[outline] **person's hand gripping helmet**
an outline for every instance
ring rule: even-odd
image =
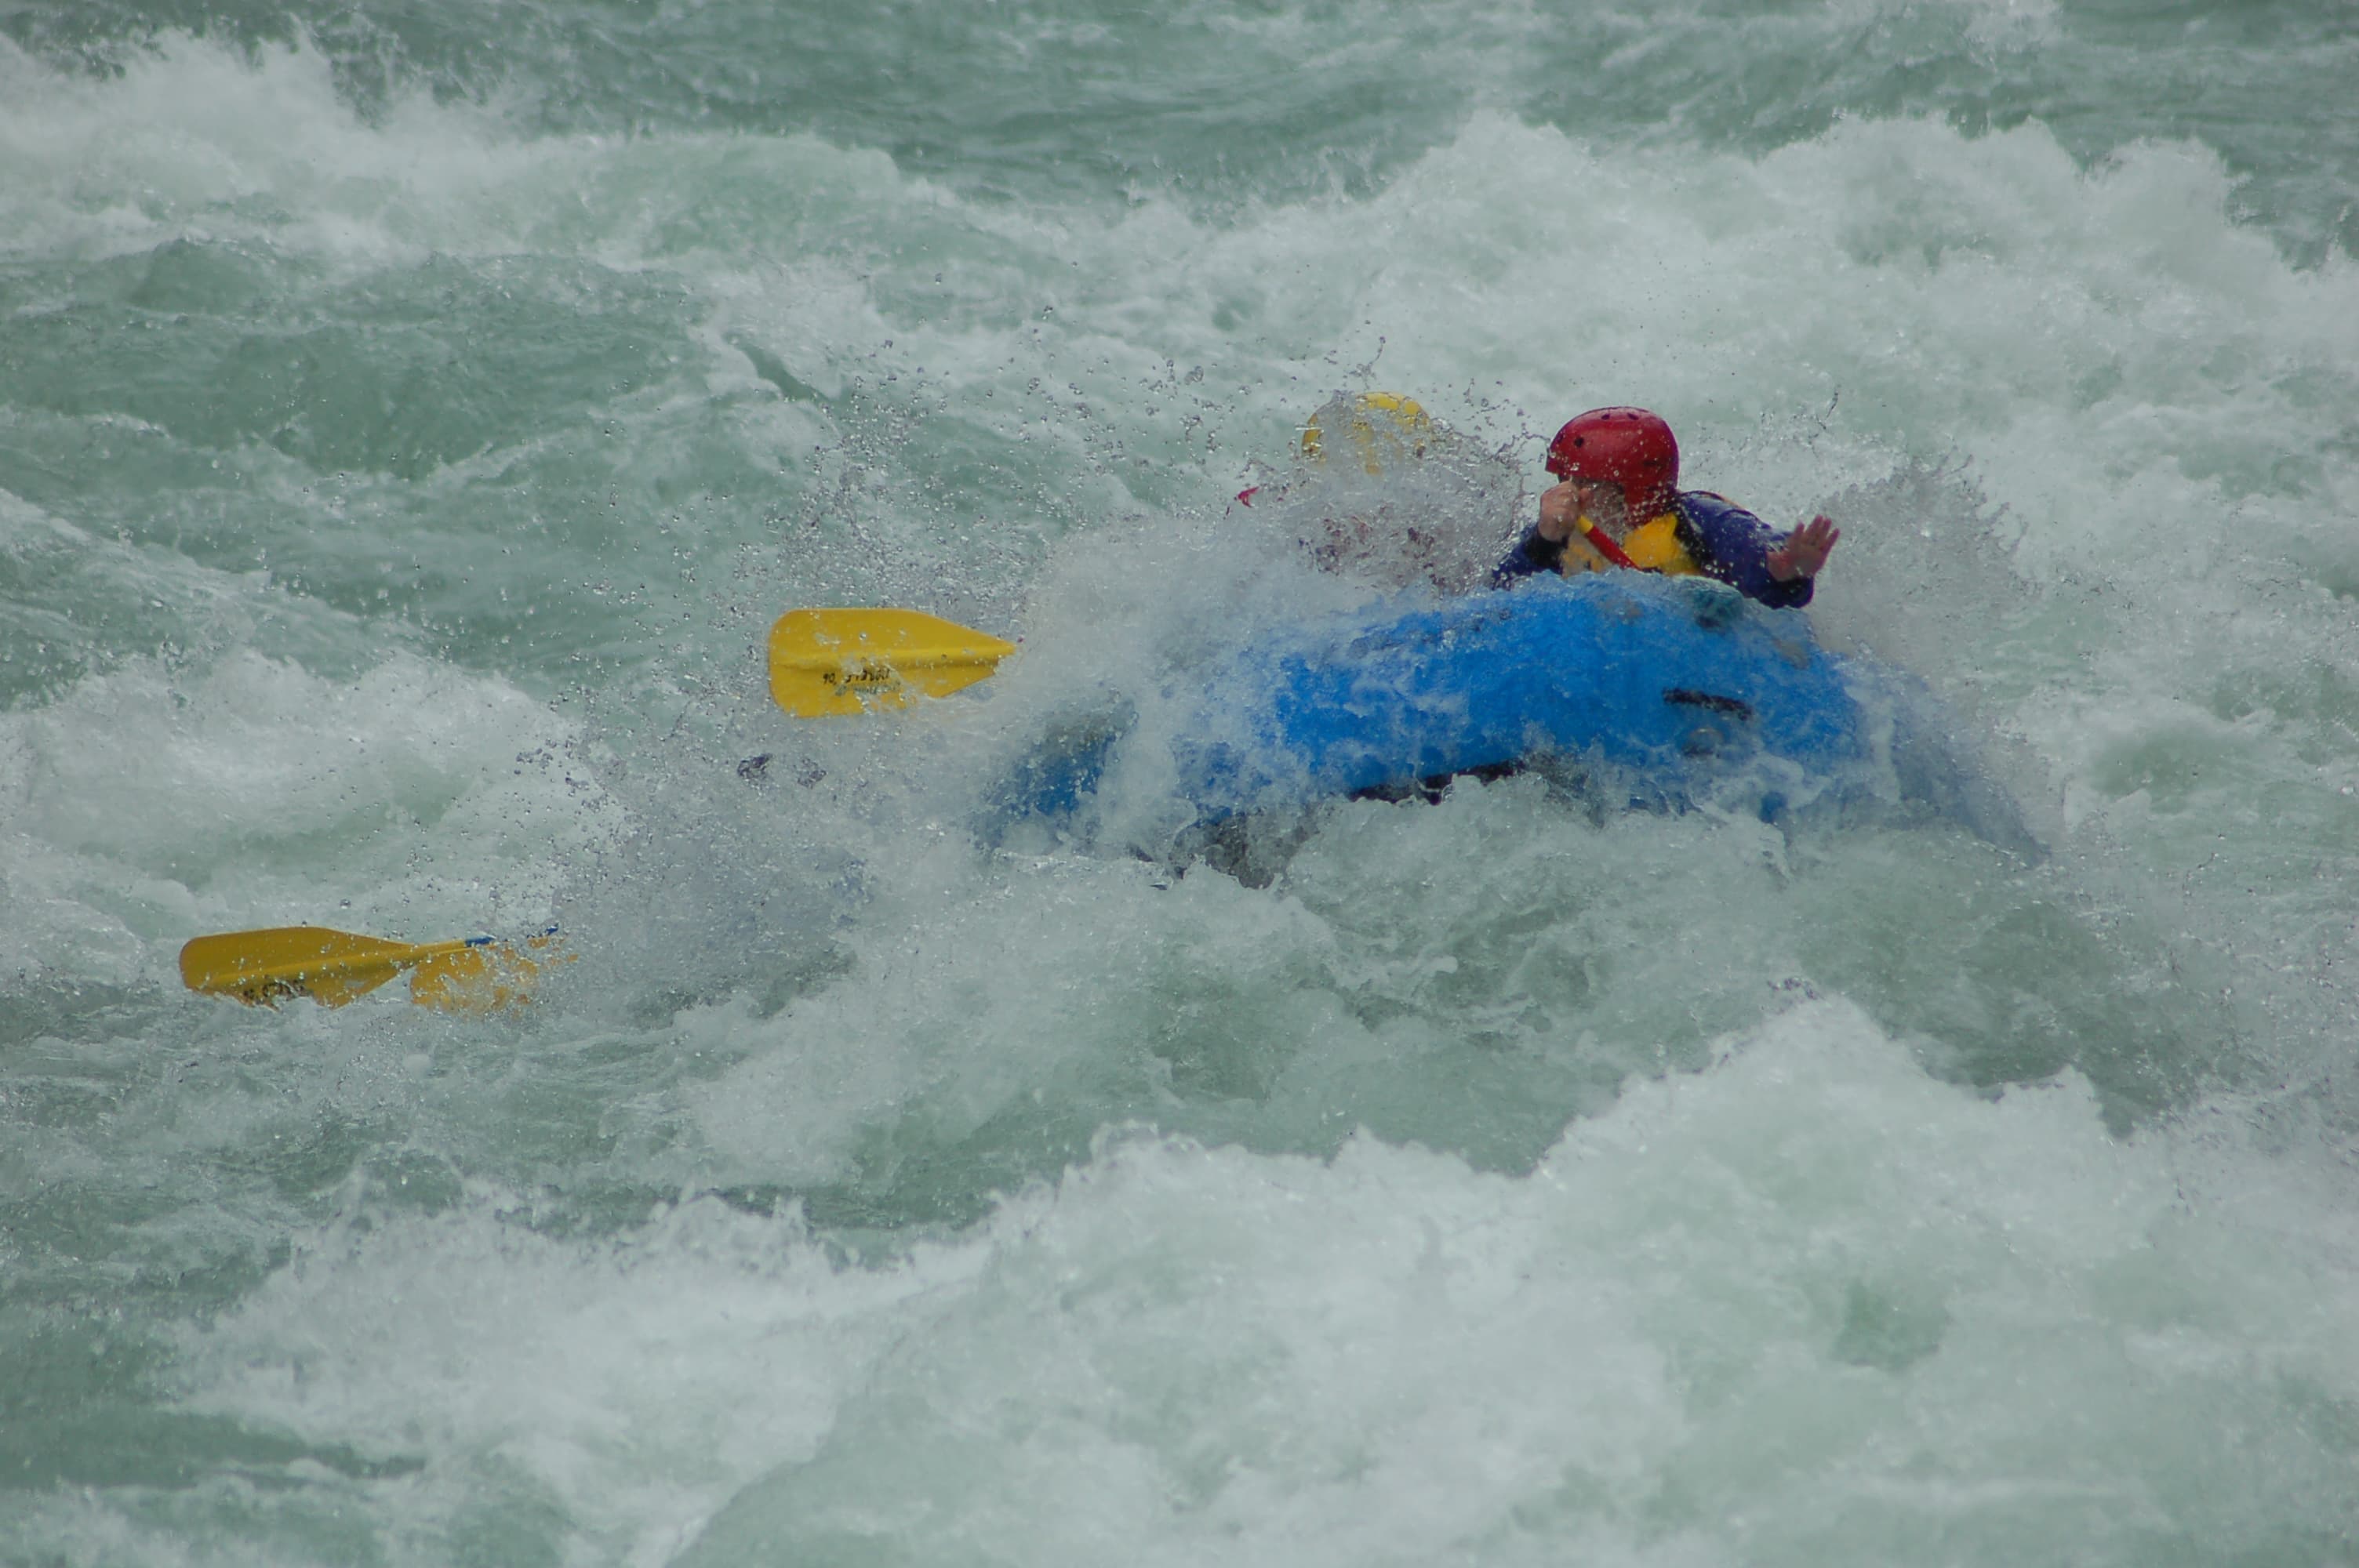
[[[1546,458],[1547,470],[1560,479],[1581,479],[1619,485],[1634,522],[1643,522],[1671,509],[1678,481],[1678,447],[1669,425],[1652,411],[1616,406],[1587,411],[1568,421],[1550,442]]]

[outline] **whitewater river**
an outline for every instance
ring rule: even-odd
[[[2318,1564],[2359,1562],[2359,11],[2336,0],[8,0],[0,5],[0,1562],[14,1565],[806,1565]],[[1279,822],[1250,875],[1164,856],[1172,801],[1136,780],[1101,841],[985,831],[995,784],[1056,728],[1154,691],[1238,640],[1371,599],[1237,490],[1287,473],[1310,410],[1374,389],[1410,394],[1499,480],[1448,521],[1488,549],[1535,505],[1547,435],[1586,406],[1644,403],[1679,427],[1688,478],[1787,525],[1825,510],[1844,531],[1810,615],[1822,639],[1921,676],[2046,850],[2017,853],[1940,821],[1627,810],[1533,773]],[[350,1006],[250,1009],[182,989],[177,954],[195,935],[301,923],[419,942],[563,927],[572,955],[527,1011],[482,1018],[411,1006],[399,982]],[[797,722],[767,698],[762,640],[789,607],[908,605],[1023,642],[974,691],[897,718]]]

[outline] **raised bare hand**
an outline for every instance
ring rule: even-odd
[[[1840,535],[1840,530],[1827,515],[1820,514],[1791,533],[1784,542],[1767,552],[1766,562],[1770,576],[1777,581],[1788,582],[1799,578],[1813,578],[1822,569]]]

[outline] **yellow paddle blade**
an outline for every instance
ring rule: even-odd
[[[532,981],[553,964],[571,961],[554,931],[528,939],[521,947],[485,937],[426,944],[408,944],[318,927],[294,926],[199,936],[184,946],[179,957],[184,982],[191,990],[231,997],[248,1005],[275,1006],[282,998],[307,997],[327,1006],[342,1006],[385,984],[405,969],[411,970],[412,1002],[443,1011],[482,1012],[528,1001]]]
[[[531,1001],[533,984],[547,968],[574,960],[575,955],[563,952],[560,938],[553,931],[527,940],[522,946],[484,939],[446,946],[421,960],[412,971],[410,989],[413,1003],[443,1011],[491,1012]]]
[[[307,996],[327,1006],[342,1006],[386,983],[404,968],[440,952],[465,947],[462,942],[419,946],[317,927],[295,926],[199,936],[183,946],[179,962],[184,983],[192,990],[232,997],[249,1005],[275,1005],[282,997]]]
[[[895,609],[803,609],[783,614],[771,629],[768,651],[771,693],[782,709],[799,718],[850,714],[906,706],[915,695],[946,696],[989,676],[1000,660],[1016,651],[1015,643],[921,612]]]

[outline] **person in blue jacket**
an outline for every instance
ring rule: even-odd
[[[1495,570],[1492,581],[1499,587],[1549,569],[1571,575],[1611,567],[1712,578],[1772,608],[1798,608],[1810,602],[1815,579],[1841,535],[1824,514],[1781,536],[1749,512],[1712,492],[1678,491],[1678,447],[1668,423],[1648,410],[1610,406],[1580,414],[1559,431],[1548,449],[1547,469],[1562,481],[1541,495],[1538,520]]]

